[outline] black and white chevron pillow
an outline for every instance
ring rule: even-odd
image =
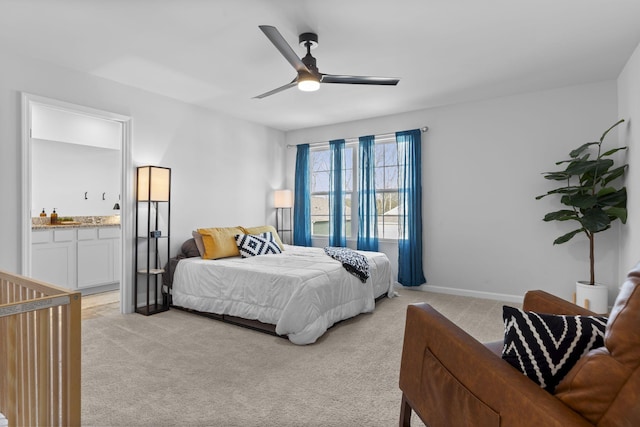
[[[571,369],[579,359],[590,350],[604,345],[604,335],[607,318],[595,316],[570,316],[543,314],[528,312],[512,307],[503,306],[503,318],[505,326],[504,344],[502,358],[519,370],[546,390],[552,393],[560,381]]]
[[[236,244],[241,255],[244,258],[260,255],[273,254],[280,254],[281,250],[274,237],[271,232],[265,232],[258,235],[253,235],[243,234],[235,235]]]

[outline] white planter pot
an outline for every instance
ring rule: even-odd
[[[576,304],[599,314],[604,314],[608,313],[608,287],[601,284],[590,285],[587,281],[578,281],[576,284]]]

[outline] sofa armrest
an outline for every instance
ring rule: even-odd
[[[587,315],[592,316],[597,314],[591,311],[551,294],[541,290],[535,290],[533,291],[528,291],[525,295],[523,305],[523,310],[541,313],[564,315]]]
[[[408,305],[399,382],[403,395],[403,402],[411,407],[427,425],[440,426],[466,425],[470,420],[476,420],[477,425],[536,426],[560,427],[567,426],[591,426],[588,422],[499,357],[427,304]],[[403,413],[407,412],[403,405]]]

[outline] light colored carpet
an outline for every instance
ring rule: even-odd
[[[398,384],[406,305],[416,302],[426,301],[480,341],[499,340],[503,335],[502,302],[400,289],[400,297],[381,300],[373,313],[364,314],[336,325],[313,345],[297,346],[283,339],[173,309],[167,312],[147,317],[138,314],[120,315],[116,303],[96,317],[83,319],[82,390],[82,425],[87,426],[275,426],[395,426],[398,422],[401,395]],[[412,425],[422,425],[415,417]]]

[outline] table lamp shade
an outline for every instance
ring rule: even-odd
[[[274,194],[274,208],[289,208],[293,207],[293,194],[291,190],[276,190]]]
[[[170,197],[170,180],[171,170],[167,168],[152,166],[138,167],[138,201],[169,201]]]

